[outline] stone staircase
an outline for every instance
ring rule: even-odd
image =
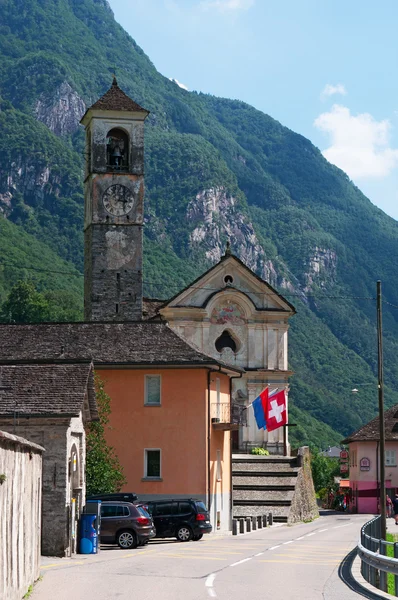
[[[299,472],[301,471],[301,463],[299,457],[265,456],[260,456],[245,454],[233,454],[232,461],[233,507],[233,518],[255,516],[272,513],[275,522],[287,523],[290,519],[291,509],[296,490]]]

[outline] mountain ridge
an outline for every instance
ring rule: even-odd
[[[83,252],[82,232],[83,220],[82,172],[84,147],[83,132],[78,123],[82,111],[110,88],[115,62],[119,85],[132,99],[151,111],[146,130],[145,294],[167,299],[216,261],[230,238],[235,253],[297,306],[298,314],[292,319],[290,341],[290,365],[296,373],[291,384],[292,415],[300,415],[300,423],[292,434],[297,443],[332,444],[376,414],[376,396],[367,387],[361,398],[348,396],[353,383],[376,381],[375,282],[381,278],[386,298],[393,305],[398,282],[393,259],[398,250],[398,224],[373,205],[340,169],[329,164],[311,142],[246,103],[185,90],[158,73],[149,58],[115,20],[106,0],[4,0],[0,7],[0,57],[0,125],[4,133],[0,142],[0,209],[11,227],[30,235],[33,246],[37,241],[81,271]],[[398,365],[394,364],[398,341],[398,313],[386,303],[384,311],[386,404],[397,403]],[[9,273],[0,280],[0,300],[19,276]],[[50,289],[55,282],[40,279],[39,286]]]

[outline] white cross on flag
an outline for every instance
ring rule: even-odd
[[[268,431],[272,431],[286,424],[287,422],[287,407],[286,394],[284,389],[268,398],[268,407],[266,419],[266,426]]]

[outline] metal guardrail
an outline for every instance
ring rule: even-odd
[[[383,591],[387,591],[387,573],[391,573],[394,577],[395,596],[398,596],[398,543],[389,542],[380,538],[380,521],[381,517],[377,516],[369,521],[362,527],[360,541],[357,547],[357,553],[361,560],[361,573],[365,580],[377,588]],[[387,556],[388,547],[392,547],[393,556]]]

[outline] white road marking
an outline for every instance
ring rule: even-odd
[[[311,532],[313,533],[306,534],[306,536],[304,537],[309,537],[314,535],[318,532]]]
[[[230,567],[233,567],[249,561],[252,560],[252,557],[248,558],[247,558],[231,564]]]
[[[294,540],[289,540],[291,541],[287,541],[282,544],[284,545],[293,543]]]
[[[321,533],[329,530],[327,529],[329,528],[326,528],[319,531],[319,533]]]
[[[260,552],[254,555],[257,556],[255,557],[260,556],[264,554],[264,552]]]
[[[346,524],[338,526],[333,527],[334,529],[339,528],[340,528],[352,525],[352,523],[347,523],[349,524]]]
[[[205,584],[209,596],[215,598],[217,597],[216,591],[214,590],[213,586],[216,575],[214,572],[207,577]]]
[[[302,536],[295,539],[297,540],[295,541],[300,540],[304,539],[305,536]]]
[[[280,545],[278,545],[276,546],[271,547],[267,550],[273,550],[278,548],[282,546]]]

